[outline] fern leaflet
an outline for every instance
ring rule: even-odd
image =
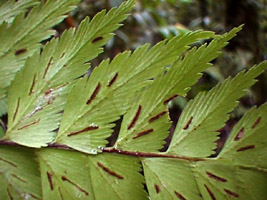
[[[49,0],[44,4],[29,0],[16,2],[12,1],[1,5],[0,9],[9,8],[6,13],[1,13],[0,38],[0,116],[6,112],[6,92],[8,88],[8,127],[6,132],[4,120],[0,119],[0,199],[30,199],[35,200],[82,199],[86,200],[119,199],[135,200],[150,199],[207,200],[242,199],[263,200],[267,199],[267,162],[265,158],[267,153],[266,127],[267,121],[267,104],[252,108],[235,126],[219,155],[212,157],[219,128],[223,127],[231,112],[237,105],[237,100],[243,96],[246,90],[256,82],[255,78],[267,69],[267,61],[253,67],[246,72],[242,71],[234,78],[228,78],[208,92],[202,92],[187,104],[180,118],[167,152],[159,152],[163,145],[170,126],[168,107],[168,103],[179,95],[184,97],[191,87],[201,77],[201,73],[210,66],[210,62],[219,55],[220,51],[242,27],[238,27],[220,37],[209,31],[196,31],[168,40],[163,41],[151,48],[146,44],[132,52],[128,51],[117,55],[111,62],[108,58],[94,69],[90,76],[85,75],[90,66],[89,62],[103,51],[102,47],[112,36],[111,32],[118,28],[134,5],[135,0],[129,0],[108,12],[102,11],[91,20],[87,18],[76,28],[65,31],[60,38],[53,39],[45,44],[41,52],[39,42],[50,37],[53,32],[46,29],[62,20],[65,12],[72,9],[77,0],[65,1]],[[123,117],[118,138],[112,147],[107,147],[107,139],[112,133],[115,122]],[[212,39],[210,43],[189,49],[190,45],[204,39]],[[25,9],[34,6],[29,15],[25,17]],[[11,35],[5,35],[4,31],[9,31]]]

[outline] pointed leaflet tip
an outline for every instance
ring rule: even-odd
[[[244,95],[247,88],[251,87],[256,82],[255,78],[260,75],[267,66],[267,61],[251,68],[248,72],[242,71],[234,78],[228,78],[222,83],[216,85],[213,89],[208,92],[199,93],[196,97],[187,104],[181,115],[168,151],[173,154],[177,154],[195,157],[209,156],[213,153],[213,149],[216,148],[217,132],[215,131],[222,127],[229,117],[229,114],[237,105],[236,101]],[[252,129],[261,125],[261,118],[257,117],[251,126]],[[239,151],[249,150],[253,148],[253,146],[249,144],[250,146],[240,147]],[[236,140],[242,137],[242,130],[237,137]],[[194,127],[192,130],[188,129],[189,125]]]
[[[129,120],[133,120],[135,111],[132,110],[123,119],[121,132],[115,145],[118,147],[132,151],[157,151],[162,148],[164,142],[159,142],[159,140],[163,140],[167,137],[170,124],[169,119],[162,111],[166,109],[167,103],[180,94],[184,95],[185,88],[187,88],[200,78],[199,73],[204,70],[211,65],[205,64],[217,56],[217,49],[221,49],[222,44],[225,45],[224,39],[220,37],[219,42],[208,47],[205,46],[196,51],[196,49],[192,51],[185,61],[180,62],[181,59],[171,66],[167,73],[163,73],[155,77],[152,86],[147,88],[141,93],[140,101],[138,100],[133,107],[137,107],[139,103],[143,106],[142,115],[138,121],[138,125],[133,129],[126,129],[129,127]],[[168,59],[170,59],[175,56],[175,61],[182,51],[186,51],[189,44],[193,41],[197,41],[202,37],[206,39],[214,35],[209,32],[198,31],[189,33],[181,37],[176,37],[167,42],[167,41],[162,42],[154,46],[151,50],[154,52],[161,48],[161,51],[157,54],[159,58],[159,62]],[[136,135],[144,130],[148,130],[153,127],[155,134],[151,134],[146,137],[139,138],[138,140],[132,140]],[[156,58],[156,56],[152,57],[148,57],[150,61]],[[155,62],[154,66],[158,66],[160,63]],[[193,77],[193,81],[190,79],[186,77]],[[161,124],[158,122],[163,122],[164,120],[166,122]],[[137,59],[141,60],[139,55]],[[201,59],[193,59],[197,57]],[[155,124],[151,123],[155,121]]]

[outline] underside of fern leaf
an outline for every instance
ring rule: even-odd
[[[72,10],[79,1],[80,0],[63,0],[59,2],[52,0],[47,0],[45,4],[35,1],[29,1],[22,1],[14,2],[9,1],[0,6],[0,10],[4,10],[1,20],[2,22],[0,26],[0,66],[1,64],[0,73],[3,79],[0,79],[0,102],[6,98],[7,89],[14,77],[16,72],[20,70],[25,65],[25,60],[35,52],[39,50],[41,46],[40,42],[48,38],[56,32],[49,29],[64,19],[66,16],[65,14]],[[37,3],[37,6],[33,7],[31,11],[26,14],[25,7],[33,5]]]
[[[25,67],[20,71],[17,74],[9,89],[8,102],[9,112],[8,110],[9,126],[5,138],[27,146],[36,147],[45,146],[54,140],[55,136],[54,130],[58,128],[61,117],[61,112],[64,108],[68,91],[73,85],[77,78],[85,74],[90,67],[87,63],[98,55],[102,50],[101,46],[107,42],[112,35],[110,32],[119,27],[119,22],[125,19],[126,15],[134,3],[129,1],[125,3],[118,8],[110,10],[106,15],[104,10],[98,14],[90,21],[88,18],[83,21],[77,30],[73,29],[64,32],[60,38],[54,39],[47,43],[41,53],[37,52],[25,62]],[[96,42],[94,41],[98,37],[103,38]],[[28,136],[19,133],[26,131]],[[26,84],[19,84],[23,81]]]
[[[79,199],[90,200],[115,199],[148,199],[209,200],[240,199],[267,200],[267,139],[267,104],[252,108],[235,126],[220,153],[215,157],[213,156],[219,131],[229,118],[229,113],[237,106],[237,102],[256,81],[257,77],[267,68],[267,62],[264,62],[225,80],[209,91],[200,93],[186,105],[180,117],[170,144],[165,152],[160,152],[169,133],[170,125],[168,103],[178,96],[185,96],[193,85],[198,81],[204,70],[211,66],[210,62],[219,56],[221,50],[227,43],[242,27],[237,28],[220,36],[208,31],[195,31],[163,41],[152,47],[146,44],[133,51],[127,51],[119,54],[112,60],[103,60],[89,76],[87,72],[90,67],[90,61],[103,51],[102,46],[106,44],[134,5],[134,0],[129,0],[107,12],[103,10],[90,21],[88,17],[76,28],[69,29],[58,38],[53,38],[40,49],[40,42],[51,36],[52,32],[46,30],[64,18],[63,14],[71,10],[77,1],[62,1],[48,0],[44,5],[38,1],[25,0],[17,2],[11,1],[0,6],[0,10],[6,10],[0,17],[0,40],[7,41],[0,44],[0,117],[7,108],[5,101],[8,101],[8,127],[6,131],[0,129],[0,199],[42,199],[46,200]],[[122,122],[114,146],[107,146],[107,139],[112,135],[115,122],[121,118]],[[34,6],[25,18],[26,8]],[[197,42],[203,45],[191,48],[191,44]],[[14,27],[22,28],[17,33],[13,31]],[[11,32],[9,36],[4,36],[5,31]],[[209,44],[203,43],[206,39],[210,40]],[[22,24],[27,24],[23,29]]]

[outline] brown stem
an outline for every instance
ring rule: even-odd
[[[183,160],[192,161],[204,161],[207,159],[201,158],[185,157],[186,156],[171,155],[160,153],[153,153],[139,152],[135,152],[120,150],[112,148],[99,148],[103,151],[102,152],[110,153],[114,153],[126,155],[130,156],[139,157],[145,157],[149,158],[154,157],[171,158]]]
[[[53,143],[51,144],[46,145],[51,148],[57,148],[69,150],[73,148],[70,148],[69,146],[61,144]],[[24,146],[22,145],[21,145],[12,141],[6,140],[0,140],[0,145],[16,146]]]
[[[151,158],[155,157],[179,159],[181,160],[185,160],[193,162],[201,161],[205,161],[207,159],[201,158],[187,157],[185,156],[171,155],[160,153],[154,153],[140,152],[136,152],[120,150],[112,148],[100,148],[101,151],[107,153],[114,153],[131,156],[138,157]],[[51,148],[55,148],[68,150],[72,149],[72,148],[66,145],[54,143],[50,144],[48,144],[48,147]],[[8,140],[0,140],[0,145],[19,146],[23,146]]]

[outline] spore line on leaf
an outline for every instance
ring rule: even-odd
[[[211,178],[212,178],[217,181],[222,182],[227,182],[227,180],[214,174],[210,172],[206,171],[206,174]]]
[[[176,94],[172,96],[164,101],[164,105],[166,105],[171,101],[177,97],[179,96],[177,95]]]
[[[0,157],[0,161],[2,161],[14,167],[19,167],[17,165],[12,162],[9,161],[5,159]]]
[[[50,67],[53,61],[53,57],[52,56],[49,60],[49,61],[46,67],[43,75],[43,78],[44,80]]]
[[[247,145],[249,146],[242,147],[237,150],[237,152],[245,151],[248,150],[256,148],[255,147],[255,145]]]
[[[26,52],[28,50],[25,48],[20,49],[15,51],[15,55],[17,56],[21,54]]]
[[[89,126],[81,130],[70,133],[67,135],[69,137],[80,134],[81,133],[89,131],[96,130],[100,127],[97,126]]]
[[[119,179],[124,179],[124,177],[123,177],[110,169],[103,165],[102,163],[98,162],[97,163],[98,167],[102,168],[105,172]]]
[[[67,181],[68,182],[74,186],[80,191],[83,192],[87,197],[89,194],[89,193],[78,185],[69,179],[65,176],[63,176],[60,178],[64,181]]]
[[[229,195],[237,198],[240,196],[238,194],[234,192],[227,189],[224,189],[224,191]]]
[[[92,40],[92,43],[95,43],[103,39],[103,38],[104,37],[100,36],[95,38]]]
[[[55,189],[54,188],[53,182],[52,179],[53,173],[49,172],[46,172],[48,180],[50,187],[51,190]]]
[[[24,183],[27,183],[27,181],[26,181],[20,177],[13,173],[11,173],[11,177],[12,176],[18,180]]]
[[[184,127],[183,130],[187,130],[189,127],[193,119],[193,117],[190,117],[190,118],[187,123]]]
[[[128,127],[128,130],[130,130],[135,124],[138,119],[142,109],[142,107],[143,106],[139,105],[138,110],[137,110],[135,115]]]
[[[143,136],[148,134],[154,131],[153,129],[149,129],[144,131],[143,131],[139,133],[134,137],[132,138],[135,139],[136,139]]]
[[[112,78],[108,84],[108,87],[110,87],[114,84],[117,79],[118,75],[118,73],[116,73]]]
[[[204,184],[204,186],[206,189],[212,200],[216,200],[216,198],[214,194],[206,184]]]
[[[175,195],[181,200],[187,200],[185,197],[176,191],[174,191]]]
[[[159,186],[160,185],[154,184],[154,188],[155,188],[157,194],[161,192],[161,190]]]
[[[166,114],[167,112],[168,111],[164,111],[154,116],[149,119],[149,123],[151,123],[156,120],[160,118]]]
[[[98,83],[98,84],[91,96],[86,103],[88,105],[94,100],[99,92],[101,87],[101,83]]]
[[[257,119],[251,128],[253,129],[260,123],[261,119],[261,117],[258,117]]]

